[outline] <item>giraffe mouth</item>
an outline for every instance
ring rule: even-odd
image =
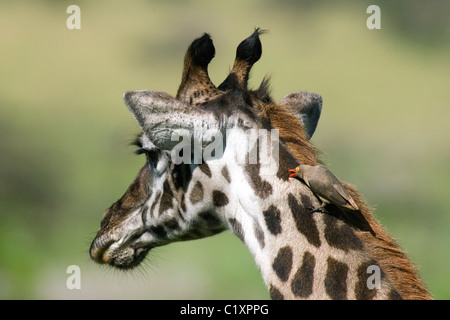
[[[109,265],[116,268],[124,270],[131,269],[139,265],[144,259],[153,246],[149,245],[148,239],[151,235],[147,232],[139,234],[134,234],[128,237],[117,240],[103,240],[102,237],[96,237],[92,243],[90,249],[90,256],[96,263]]]
[[[116,267],[116,268],[126,270],[131,269],[139,265],[143,261],[147,254],[150,250],[150,248],[144,248],[146,247],[139,248],[135,248],[129,247],[124,250],[115,254],[111,259],[109,265]]]

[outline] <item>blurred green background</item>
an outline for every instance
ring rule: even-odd
[[[184,53],[191,41],[206,31],[215,39],[216,55],[209,68],[212,80],[218,84],[225,78],[233,63],[236,46],[258,26],[270,31],[262,37],[263,57],[253,68],[251,86],[256,87],[266,73],[272,75],[272,96],[278,101],[286,94],[300,90],[319,92],[324,98],[322,117],[312,141],[322,150],[324,160],[340,179],[357,186],[375,210],[375,215],[411,256],[428,287],[437,299],[450,299],[450,128],[448,124],[450,117],[450,1],[345,1],[262,1],[2,1],[0,7],[0,298],[7,299],[130,299],[265,299],[269,296],[251,256],[243,244],[228,231],[210,238],[166,246],[152,251],[141,268],[128,274],[97,265],[89,260],[88,248],[98,228],[104,210],[122,195],[144,162],[144,158],[135,156],[129,143],[140,130],[122,102],[122,93],[128,90],[149,89],[175,94],[180,81]],[[81,30],[68,30],[66,7],[75,3],[81,7]],[[381,30],[368,30],[366,7],[375,3],[381,7]],[[69,290],[66,285],[68,265],[78,265],[81,269],[81,290]]]

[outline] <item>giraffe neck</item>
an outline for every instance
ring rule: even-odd
[[[332,215],[318,212],[312,212],[311,208],[317,207],[320,203],[303,183],[296,179],[284,180],[265,178],[250,180],[249,187],[253,190],[240,190],[237,196],[241,206],[239,210],[233,210],[227,219],[232,230],[246,245],[252,254],[272,297],[278,299],[382,299],[400,297],[392,284],[384,274],[377,261],[370,253],[356,233],[354,229]],[[233,184],[229,188],[232,193]],[[266,186],[262,190],[257,187]]]

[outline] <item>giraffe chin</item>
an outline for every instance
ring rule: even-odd
[[[128,248],[113,256],[108,263],[109,265],[122,270],[128,270],[132,269],[137,266],[143,261],[147,254],[150,250],[150,248]]]

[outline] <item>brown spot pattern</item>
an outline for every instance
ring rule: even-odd
[[[316,247],[320,247],[321,243],[317,226],[315,221],[311,213],[307,211],[304,207],[300,205],[295,197],[291,193],[288,196],[288,203],[293,216],[294,220],[296,224],[297,230],[305,236],[308,242]]]
[[[281,231],[282,230],[281,223],[281,215],[280,210],[276,207],[272,205],[267,209],[263,213],[268,230],[274,235],[278,235]]]
[[[222,225],[222,221],[210,211],[204,211],[199,214],[199,217],[205,221],[209,229],[213,229],[217,228]]]
[[[204,162],[200,165],[199,166],[200,170],[204,173],[210,178],[211,178],[212,174],[210,169],[207,163],[205,162]]]
[[[223,192],[216,190],[214,190],[212,194],[213,202],[214,206],[218,207],[225,206],[229,201],[227,196]]]
[[[289,246],[285,246],[285,247],[280,248],[277,255],[274,260],[272,267],[275,272],[280,279],[281,281],[285,282],[288,278],[292,268],[293,259],[293,255],[292,250]]]
[[[342,222],[334,217],[327,214],[323,215],[325,226],[324,234],[326,240],[329,245],[335,248],[340,249],[346,252],[350,250],[363,250],[363,244],[359,238],[357,237],[352,228]]]
[[[347,299],[347,279],[349,268],[346,264],[335,259],[330,256],[327,260],[327,270],[324,284],[327,293],[332,299],[341,300]]]
[[[166,180],[163,185],[163,193],[161,197],[160,205],[159,210],[159,215],[160,215],[165,211],[173,207],[173,193],[170,187],[168,180]]]
[[[195,204],[203,200],[203,186],[200,181],[197,181],[194,186],[190,194],[190,196],[189,198],[191,203],[194,204]]]
[[[361,300],[370,300],[374,298],[378,290],[374,289],[369,289],[367,283],[368,277],[372,275],[366,271],[370,265],[376,265],[376,261],[372,260],[370,260],[363,263],[358,267],[357,271],[357,275],[358,281],[356,284],[355,289],[355,293],[356,299]]]
[[[162,191],[160,190],[158,190],[156,194],[153,202],[150,208],[150,215],[153,217],[155,217],[155,213],[154,211],[156,206],[159,202],[162,195]]]
[[[221,172],[223,176],[229,184],[231,181],[231,180],[227,166],[226,165],[222,168]]]
[[[272,300],[284,300],[284,296],[281,293],[275,286],[271,285],[270,286],[269,292]]]
[[[314,279],[315,257],[308,251],[304,253],[303,258],[302,264],[294,276],[293,280],[291,284],[291,289],[293,293],[296,297],[306,298],[312,294],[313,284]]]
[[[265,246],[265,240],[264,233],[261,227],[257,221],[255,221],[254,224],[254,230],[256,238],[257,239],[259,244],[261,248],[264,248]]]
[[[238,236],[239,239],[244,242],[244,234],[243,229],[241,223],[237,220],[233,218],[228,219],[228,221],[230,224],[232,230],[235,235]]]
[[[263,199],[267,198],[268,196],[272,194],[273,189],[270,183],[265,180],[262,179],[260,175],[260,162],[258,158],[258,162],[255,164],[250,164],[250,163],[245,165],[245,168],[248,174],[248,176],[250,180],[250,184],[254,191],[257,196]],[[257,151],[253,150],[249,153],[255,152]]]

